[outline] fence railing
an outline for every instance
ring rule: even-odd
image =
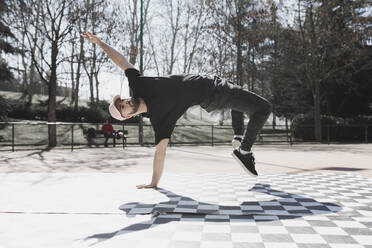
[[[68,147],[72,149],[80,147],[104,147],[104,137],[98,134],[94,137],[89,137],[88,130],[101,130],[101,124],[93,123],[66,123],[26,122],[0,122],[0,150],[10,150],[12,151],[26,149],[47,148],[48,144],[48,125],[56,125],[57,135],[57,147]],[[170,146],[177,145],[217,145],[230,143],[234,133],[231,125],[176,125],[169,142]],[[266,126],[262,129],[257,138],[257,143],[265,144],[270,143],[281,143],[292,144],[296,142],[303,142],[314,141],[314,126],[305,126],[297,127],[294,131],[290,126],[278,125],[274,129],[270,126]],[[363,142],[368,143],[372,138],[372,125],[326,125],[322,127],[322,141],[327,143],[336,142]],[[139,145],[139,130],[137,124],[112,124],[115,130],[126,131],[125,140],[123,137],[116,140],[115,145],[123,147]],[[143,125],[143,141],[144,145],[153,145],[155,140],[153,130],[151,125]],[[110,139],[109,145],[113,145],[113,139]]]

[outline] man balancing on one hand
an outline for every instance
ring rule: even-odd
[[[137,188],[156,188],[162,175],[167,145],[177,121],[186,111],[190,106],[199,105],[209,112],[219,109],[232,109],[232,123],[234,134],[232,144],[234,148],[233,157],[241,164],[243,168],[253,176],[257,176],[254,157],[251,148],[258,133],[265,123],[271,112],[271,104],[263,98],[232,83],[214,76],[214,79],[192,74],[173,75],[161,77],[145,77],[120,53],[89,32],[85,32],[81,35],[89,41],[96,44],[102,48],[113,62],[123,70],[128,78],[129,85],[133,92],[133,98],[120,99],[120,95],[115,96],[109,108],[110,115],[119,120],[125,120],[142,113],[147,113],[154,130],[155,136],[156,151],[154,156],[152,182],[147,185],[138,185]],[[244,128],[243,113],[249,114],[250,118],[244,137]]]

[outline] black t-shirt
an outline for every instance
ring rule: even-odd
[[[178,75],[173,75],[162,77],[150,77],[142,76],[138,70],[133,68],[128,68],[125,72],[126,76],[128,77],[129,85],[133,92],[133,96],[143,98],[147,106],[147,114],[153,127],[155,134],[155,144],[158,144],[163,138],[170,138],[177,121],[186,111],[191,106],[201,104],[206,98],[208,93],[208,89],[213,80],[199,75],[188,74]]]

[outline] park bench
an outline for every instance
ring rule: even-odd
[[[286,129],[264,129],[259,133],[257,141],[261,143],[268,142],[270,143],[275,142],[287,142],[291,143],[292,141],[292,135],[290,130]]]
[[[97,130],[93,128],[89,128],[85,130],[84,131],[84,136],[86,137],[89,146],[94,145],[98,146],[97,145],[97,143],[93,140],[98,139],[105,139],[104,135],[101,130]],[[122,139],[123,149],[126,145],[127,139],[126,135],[128,135],[128,130],[116,130],[118,131],[114,131],[112,139],[113,141],[112,140],[113,147],[116,147],[116,141],[120,139]]]

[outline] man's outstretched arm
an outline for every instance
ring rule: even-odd
[[[89,32],[84,32],[82,35],[85,39],[92,43],[96,44],[102,48],[113,62],[118,66],[124,71],[129,68],[134,68],[134,67],[123,55],[113,48],[107,44],[103,42],[98,38],[94,35]]]
[[[166,154],[167,144],[168,146],[169,139],[163,139],[156,145],[156,149],[153,164],[153,171],[152,180],[150,184],[146,185],[137,185],[137,188],[141,189],[142,188],[156,188],[160,180],[163,170],[164,166],[164,162]]]

